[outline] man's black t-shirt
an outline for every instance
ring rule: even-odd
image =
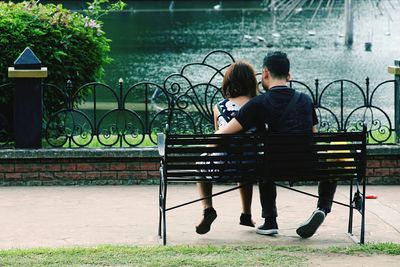
[[[252,99],[241,108],[235,117],[244,129],[245,131],[254,127],[256,127],[258,131],[264,132],[267,124],[269,131],[273,132],[288,133],[311,133],[312,126],[316,125],[318,121],[312,100],[308,95],[301,93],[300,97],[295,105],[282,121],[280,121],[278,127],[276,121],[280,120],[282,114],[286,108],[294,94],[295,90],[292,89],[286,86],[276,86],[271,88],[264,94],[257,96]]]

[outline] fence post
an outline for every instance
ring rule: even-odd
[[[41,83],[43,78],[47,77],[47,68],[41,66],[41,62],[28,46],[14,62],[14,67],[8,67],[8,77],[14,79],[14,126],[15,148],[41,148],[42,130],[42,87]]]
[[[394,64],[396,64],[394,66],[390,66],[388,67],[388,71],[389,73],[394,75],[395,83],[395,88],[394,101],[395,99],[394,106],[394,124],[396,136],[396,142],[400,144],[400,60],[395,60]]]

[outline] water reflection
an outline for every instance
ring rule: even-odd
[[[106,68],[106,83],[115,85],[121,76],[129,85],[144,80],[160,83],[169,74],[178,71],[184,64],[201,60],[207,53],[215,49],[222,49],[228,51],[237,59],[245,59],[259,68],[264,54],[270,49],[279,49],[287,52],[292,62],[292,74],[294,78],[310,84],[317,78],[327,83],[336,79],[346,78],[362,83],[368,75],[371,79],[371,83],[377,83],[392,78],[386,71],[387,65],[392,65],[394,60],[400,58],[396,43],[400,41],[400,27],[392,27],[388,29],[388,16],[379,14],[379,9],[375,9],[366,1],[357,1],[354,30],[354,43],[352,48],[345,47],[343,38],[344,26],[342,3],[336,3],[334,9],[320,11],[315,15],[315,9],[304,9],[283,20],[275,16],[269,11],[264,10],[242,9],[228,11],[218,10],[171,12],[130,12],[114,13],[104,18],[106,33],[113,41],[111,46],[114,63]],[[364,51],[365,42],[372,42],[371,51]],[[392,25],[399,25],[399,18],[393,18]],[[184,1],[189,6],[193,1]]]

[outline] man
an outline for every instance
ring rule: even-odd
[[[316,127],[318,121],[311,98],[307,95],[302,93],[296,95],[296,101],[291,104],[289,110],[285,111],[295,94],[295,90],[287,87],[287,83],[290,79],[290,62],[285,53],[277,51],[268,53],[263,62],[262,84],[267,93],[255,97],[242,107],[235,117],[227,125],[216,132],[218,134],[224,134],[235,133],[247,130],[254,127],[260,132],[266,131],[266,125],[269,131],[280,133],[309,133],[318,131]],[[317,208],[312,214],[310,218],[299,227],[296,231],[299,236],[303,238],[311,237],[322,223],[327,215],[331,210],[332,202],[336,189],[336,182],[331,182],[320,182],[318,190],[319,196]],[[264,181],[259,183],[260,199],[262,207],[262,217],[266,219],[263,225],[257,228],[257,234],[270,235],[278,234],[276,199],[276,186],[273,181]]]

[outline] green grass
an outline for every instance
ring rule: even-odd
[[[377,144],[380,139],[381,140],[383,140],[387,138],[387,134],[382,134],[376,131],[377,132],[373,132],[373,135],[376,140],[378,140],[378,141],[375,141],[370,135],[368,139],[368,144]],[[396,135],[395,131],[392,131],[390,138],[384,142],[383,141],[384,146],[386,144],[396,144]]]
[[[122,138],[122,147],[128,147],[132,144],[137,144],[142,139],[142,135],[138,135],[137,137],[133,138],[128,135],[127,134],[127,138],[129,143],[128,145]],[[100,148],[107,147],[102,144],[98,140],[97,136],[93,136],[92,141],[84,147],[91,148]],[[145,135],[143,142],[136,147],[155,147],[156,145],[150,139],[149,135]],[[89,141],[79,136],[74,136],[73,139],[75,141],[71,141],[71,147],[73,148],[80,147],[74,143],[81,144],[85,144]],[[118,139],[118,135],[111,135],[106,139],[102,137],[102,142],[106,144],[112,144]],[[48,147],[47,141],[43,141],[42,144],[43,147]],[[67,142],[61,147],[65,148],[69,148],[69,143]],[[153,140],[157,140],[157,136],[154,132],[152,135]],[[112,147],[120,147],[120,140]],[[64,138],[58,141],[63,143]],[[56,140],[51,141],[54,143]]]
[[[323,255],[327,253],[370,256],[374,254],[400,255],[400,244],[388,243],[380,243],[378,244],[355,245],[348,247],[333,247],[325,249],[314,249],[297,246],[263,246],[259,245],[251,246],[164,246],[142,247],[124,246],[104,245],[95,247],[57,248],[13,249],[0,251],[0,266],[307,266],[307,260],[316,255]]]
[[[84,147],[91,148],[99,148],[106,147],[100,143],[96,136],[94,136],[92,141],[87,145]],[[149,135],[145,135],[145,137],[143,141],[138,147],[155,147],[156,145],[150,140]],[[87,140],[79,136],[74,136],[73,140],[74,139],[76,143],[81,144],[86,144]],[[116,135],[112,135],[106,140],[108,141],[102,141],[107,144],[111,144],[115,142],[116,139],[117,141],[118,136]],[[395,134],[393,134],[387,141],[382,144],[395,144],[396,142]],[[129,139],[130,144],[135,144],[141,140],[142,136],[142,135],[137,136],[139,137]],[[122,147],[129,147],[130,145],[123,141],[122,139]],[[371,138],[370,137],[369,144],[376,144],[378,143]],[[49,146],[44,140],[43,144],[43,148]],[[120,147],[120,143],[118,142],[112,147]],[[72,142],[71,147],[76,148],[74,147],[78,147],[78,145],[77,145]],[[68,142],[62,147],[66,148],[70,147],[69,146]],[[157,136],[153,133],[153,140],[157,140]]]
[[[396,255],[400,255],[400,243],[372,243],[362,246],[339,247],[333,247],[329,249],[330,252],[334,253],[338,253],[350,255],[368,254],[366,255],[375,254]]]
[[[93,148],[100,148],[105,146],[100,143],[96,136],[94,136],[92,141],[84,147]],[[137,147],[152,147],[156,146],[150,139],[149,135],[146,134],[144,139],[142,143]],[[118,136],[116,135],[112,135],[106,139],[103,137],[102,139],[104,143],[111,144],[117,140]],[[138,143],[142,139],[142,135],[138,135],[138,136],[134,138],[127,135],[127,140],[128,138],[129,143],[134,144]],[[390,138],[382,144],[396,144],[396,134],[393,132]],[[80,136],[74,136],[73,138],[77,144],[86,144],[88,141]],[[379,133],[374,133],[374,137],[378,140],[383,140],[386,136]],[[373,140],[370,136],[369,140],[369,144],[377,144],[378,142]],[[129,144],[128,144],[122,140],[122,147],[129,147]],[[157,141],[157,136],[155,132],[152,135],[153,140]],[[67,148],[69,147],[68,142],[62,147]],[[119,142],[113,146],[119,148],[120,144]],[[79,147],[72,142],[71,147]],[[48,146],[45,142],[43,145],[44,147]]]

